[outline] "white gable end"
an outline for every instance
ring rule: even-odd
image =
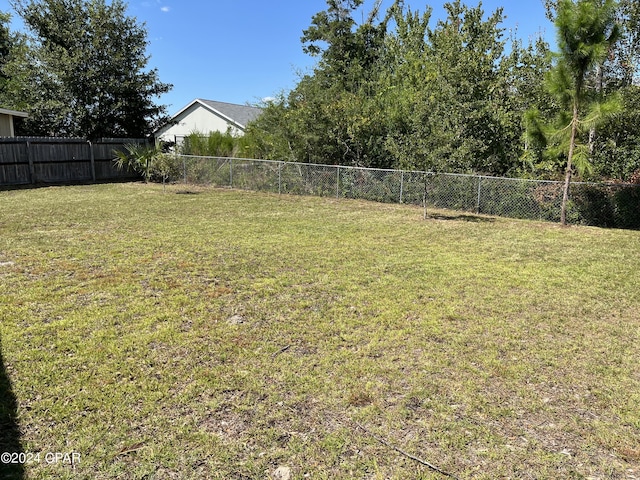
[[[206,134],[215,131],[226,133],[228,129],[234,135],[242,134],[244,132],[232,122],[198,102],[194,102],[174,118],[175,124],[161,128],[156,134],[156,138],[161,140],[180,143],[181,139],[195,132]]]

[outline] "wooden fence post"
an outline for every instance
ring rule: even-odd
[[[26,144],[27,156],[29,167],[29,177],[31,185],[36,183],[36,178],[34,164],[32,156],[31,147],[31,142],[27,141]]]
[[[89,145],[90,155],[90,167],[92,179],[92,182],[96,183],[96,181],[95,158],[93,146],[91,141],[87,141],[88,145]]]

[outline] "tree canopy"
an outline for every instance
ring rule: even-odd
[[[588,61],[579,56],[586,43],[567,34],[558,42],[559,54],[553,56],[551,46],[538,37],[525,44],[513,33],[505,32],[503,11],[485,12],[481,3],[471,7],[458,0],[444,3],[446,17],[432,23],[430,6],[416,12],[398,0],[382,15],[378,15],[378,1],[369,15],[362,15],[363,0],[327,0],[327,9],[314,15],[301,40],[304,51],[318,58],[315,68],[301,77],[296,87],[265,105],[264,114],[248,128],[263,157],[373,167],[388,167],[482,174],[527,176],[560,179],[566,171],[566,161],[543,135],[542,126],[553,123],[567,111],[567,98],[551,87],[550,75],[571,78],[571,72],[581,68],[584,72],[580,94],[588,93],[588,105],[612,106],[602,100],[620,94],[622,108],[615,117],[602,115],[600,125],[576,131],[578,144],[588,144],[589,168],[578,171],[582,179],[609,178],[628,179],[639,166],[635,152],[640,142],[639,128],[631,126],[637,116],[632,107],[640,96],[636,91],[638,47],[637,28],[640,9],[633,0],[622,0],[619,4],[610,0],[563,0],[561,12],[555,0],[547,1],[549,16],[563,23],[561,15],[578,15],[582,9],[608,5],[606,24],[592,24],[591,32],[603,28],[603,35],[611,37],[606,45],[595,42]],[[593,95],[601,97],[599,102],[591,103]],[[568,85],[564,92],[571,97]]]
[[[166,120],[166,108],[155,103],[156,98],[170,89],[171,85],[161,82],[156,69],[148,69],[147,43],[145,26],[126,14],[126,4],[119,0],[107,2],[103,0],[16,0],[15,9],[23,19],[29,31],[28,41],[15,48],[10,59],[1,67],[8,84],[2,99],[5,104],[29,112],[30,116],[25,125],[26,133],[33,134],[89,137],[141,137],[150,134],[159,123]]]

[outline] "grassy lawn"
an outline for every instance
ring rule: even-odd
[[[398,451],[393,446],[461,479],[640,479],[640,232],[577,227],[441,212],[424,222],[421,208],[354,201],[172,186],[117,184],[0,191],[0,338],[3,367],[15,401],[22,451],[43,456],[21,468],[0,467],[17,478],[261,479],[290,468],[291,479],[443,479],[448,477]],[[49,452],[80,453],[80,463],[44,461]],[[11,402],[4,398],[5,421]]]

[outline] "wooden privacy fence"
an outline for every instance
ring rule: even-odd
[[[0,137],[0,186],[36,184],[75,183],[133,179],[138,178],[136,174],[126,170],[118,170],[113,163],[114,150],[123,150],[126,144],[147,144],[147,139],[102,139],[94,141],[76,138],[30,137]]]

